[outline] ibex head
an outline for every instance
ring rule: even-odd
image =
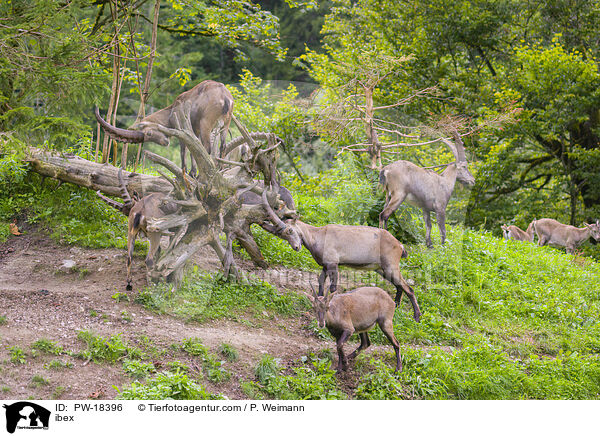
[[[318,296],[312,284],[310,284],[312,292],[312,294],[305,292],[304,293],[309,299],[311,302],[316,315],[319,328],[325,328],[325,317],[330,305],[333,293],[328,292],[323,296]]]
[[[471,187],[475,185],[475,178],[470,172],[468,168],[468,164],[465,160],[464,162],[457,162],[456,164],[457,170],[457,174],[456,179],[460,182],[466,186]]]
[[[468,163],[466,159],[466,155],[463,141],[458,131],[454,130],[453,134],[454,138],[454,143],[444,139],[441,140],[445,143],[455,156],[457,173],[455,179],[466,186],[471,187],[475,185],[475,179],[468,169]]]
[[[134,143],[153,142],[163,146],[169,146],[169,138],[157,129],[157,123],[147,122],[143,121],[135,124],[129,129],[124,129],[113,126],[106,121],[100,116],[98,107],[95,107],[95,115],[97,120],[100,124],[105,132],[112,138],[120,142]]]
[[[147,122],[141,122],[133,125],[131,128],[133,130],[139,131],[143,133],[144,137],[143,142],[153,142],[163,146],[169,146],[169,137],[163,133],[159,131],[156,124]]]
[[[274,226],[263,224],[263,226],[269,231],[282,239],[286,240],[295,251],[300,251],[302,247],[302,239],[295,225],[295,219],[288,219],[284,222],[273,210],[269,204],[266,195],[266,190],[263,190],[262,197],[263,204],[271,220],[274,224]]]
[[[584,223],[585,226],[589,229],[590,229],[591,235],[596,241],[600,240],[600,220],[597,220],[595,224],[590,224]]]

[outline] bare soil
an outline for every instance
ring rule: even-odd
[[[223,364],[233,375],[227,383],[213,384],[204,379],[200,382],[210,391],[223,394],[232,399],[245,399],[239,383],[243,380],[254,380],[254,368],[264,352],[278,358],[284,366],[293,365],[301,356],[327,348],[335,351],[334,342],[319,339],[306,328],[312,317],[310,313],[294,318],[277,319],[275,323],[239,323],[227,321],[213,321],[201,324],[189,323],[169,315],[159,315],[134,302],[136,292],[145,286],[145,270],[142,258],[134,258],[134,290],[128,293],[131,301],[116,301],[112,296],[117,292],[125,292],[125,249],[87,249],[79,247],[58,245],[42,232],[32,228],[0,245],[0,315],[5,319],[0,325],[0,399],[87,399],[91,398],[110,399],[119,394],[115,388],[130,384],[133,380],[125,374],[120,361],[114,364],[87,362],[80,358],[64,355],[57,356],[44,353],[32,353],[31,345],[42,338],[55,341],[67,350],[79,353],[87,347],[77,336],[78,331],[87,330],[104,337],[119,334],[130,345],[148,347],[146,337],[159,352],[153,361],[159,370],[167,361],[179,360],[200,372],[199,363],[171,345],[180,343],[184,338],[197,337],[215,354],[222,343],[232,344],[239,352],[239,360]],[[277,267],[264,271],[256,270],[251,263],[240,259],[238,264],[246,271],[261,274],[282,291],[307,290],[310,273]],[[220,262],[209,249],[200,252],[194,261],[205,271],[218,271]],[[342,377],[342,387],[350,393],[356,382],[356,377],[351,372]],[[25,352],[25,363],[11,362],[11,347],[18,347]],[[71,363],[72,368],[54,369],[47,364],[54,360]],[[76,262],[69,268],[62,266],[69,260]],[[34,382],[43,378],[48,384]]]

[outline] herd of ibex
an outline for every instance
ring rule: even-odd
[[[405,292],[412,305],[415,321],[419,321],[421,313],[414,291],[402,276],[399,267],[400,259],[408,256],[404,246],[386,230],[388,219],[404,201],[422,209],[426,230],[426,245],[432,247],[430,213],[435,211],[443,245],[446,239],[445,211],[457,181],[472,187],[476,181],[469,171],[463,141],[456,131],[453,140],[441,139],[452,150],[455,160],[440,174],[401,160],[388,165],[381,170],[379,180],[386,193],[386,203],[379,217],[379,228],[331,224],[321,227],[315,227],[296,219],[281,220],[270,206],[264,189],[262,197],[248,189],[239,195],[242,204],[263,205],[270,219],[260,224],[264,229],[287,241],[296,252],[305,246],[322,269],[318,282],[320,291],[307,294],[313,305],[320,327],[326,326],[337,340],[338,372],[347,369],[348,361],[370,345],[368,331],[377,323],[393,345],[396,356],[396,372],[402,369],[398,340],[394,337],[392,321],[396,306]],[[224,85],[213,81],[205,81],[177,97],[173,104],[146,117],[129,129],[122,129],[111,125],[101,118],[97,108],[95,112],[101,127],[114,139],[126,142],[154,142],[164,146],[169,145],[169,139],[157,126],[176,128],[181,120],[189,119],[193,131],[211,156],[222,158],[234,103],[232,96]],[[160,249],[161,234],[154,232],[147,224],[151,219],[159,218],[179,206],[164,201],[164,194],[152,193],[142,197],[129,195],[123,175],[119,171],[119,180],[124,203],[118,203],[99,194],[107,203],[128,215],[127,289],[131,289],[131,269],[134,241],[139,232],[144,232],[151,242],[145,265],[152,266]],[[505,238],[533,242],[535,232],[541,245],[551,244],[566,247],[568,254],[590,237],[600,240],[600,221],[580,229],[562,224],[552,219],[541,219],[532,221],[525,232],[514,225],[501,227]],[[374,270],[396,287],[395,303],[386,291],[377,287],[363,287],[344,293],[337,292],[338,266]],[[267,267],[255,241],[246,236],[240,242],[259,266]],[[361,342],[356,351],[346,357],[342,346],[353,333],[359,333]],[[279,186],[279,196],[289,210],[295,210],[294,200],[288,190]],[[211,131],[220,127],[220,147],[211,145]],[[185,150],[182,145],[181,158],[185,172]],[[328,277],[330,281],[329,289],[325,292],[325,282]]]
[[[563,224],[553,219],[547,218],[538,220],[534,219],[529,225],[525,232],[518,227],[513,225],[510,226],[502,225],[503,234],[505,239],[509,239],[534,243],[534,231],[537,236],[539,246],[550,245],[565,248],[567,253],[574,253],[575,249],[591,237],[597,241],[600,240],[600,219],[592,224],[584,223],[584,228],[579,228],[569,225]]]

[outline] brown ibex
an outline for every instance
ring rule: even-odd
[[[455,132],[453,143],[445,139],[441,139],[450,149],[455,157],[455,162],[451,164],[440,174],[430,170],[424,169],[408,161],[401,160],[385,166],[380,173],[379,181],[386,191],[386,202],[383,210],[379,216],[379,228],[387,228],[388,219],[404,201],[412,205],[422,209],[426,228],[426,245],[431,248],[431,221],[430,212],[435,212],[441,236],[441,243],[444,244],[446,236],[445,219],[447,205],[457,180],[467,186],[473,186],[476,180],[469,171],[463,143],[459,134]]]
[[[371,345],[368,333],[377,323],[393,346],[396,357],[396,372],[401,371],[402,367],[399,345],[393,330],[393,320],[395,309],[395,303],[386,291],[377,287],[361,287],[342,294],[328,293],[324,296],[318,296],[313,288],[312,294],[305,293],[310,300],[316,313],[318,324],[320,328],[326,327],[336,339],[338,358],[337,373],[348,369],[348,359],[352,359],[362,351]],[[354,333],[358,333],[361,340],[360,346],[346,358],[343,351],[343,345]]]
[[[588,224],[584,223],[585,228],[579,228],[569,225],[563,224],[553,219],[546,218],[535,221],[535,231],[538,237],[539,246],[543,246],[547,244],[556,246],[565,247],[567,253],[573,253],[576,248],[592,236],[596,241],[600,240],[600,219],[593,224]]]
[[[208,152],[215,156],[217,150],[211,150],[211,131],[222,121],[222,126],[220,134],[220,153],[222,153],[232,116],[234,100],[228,89],[221,83],[210,80],[205,80],[191,89],[180,94],[171,105],[147,116],[127,129],[118,128],[105,121],[100,115],[97,106],[95,110],[96,118],[106,133],[117,141],[134,143],[153,142],[163,146],[169,146],[169,137],[158,129],[157,125],[175,129],[180,127],[177,123],[183,123],[187,115],[191,122],[191,128]],[[181,152],[182,166],[185,167],[185,147],[181,144]],[[192,169],[194,164],[192,158]]]
[[[510,240],[510,239],[519,241],[534,242],[534,232],[536,220],[534,219],[528,226],[526,231],[524,231],[518,227],[514,225],[506,226],[508,225],[502,225],[503,235],[505,239]]]
[[[284,235],[279,237],[287,240],[295,251],[299,251],[302,245],[306,247],[316,262],[323,268],[319,278],[319,295],[323,295],[324,285],[326,278],[330,278],[330,293],[334,293],[337,288],[339,266],[347,266],[357,269],[374,270],[396,287],[395,303],[399,304],[403,291],[407,295],[413,307],[414,319],[418,322],[421,314],[417,300],[413,290],[404,279],[400,272],[399,265],[400,259],[408,256],[403,245],[386,230],[365,226],[357,226],[330,224],[320,227],[315,227],[298,220],[287,220],[285,224],[279,219],[281,228],[287,231],[294,230],[300,237],[300,244],[295,243],[291,238]]]
[[[147,236],[149,243],[148,253],[145,260],[147,268],[151,268],[155,261],[156,257],[160,251],[160,246],[161,232],[147,231],[147,221],[151,218],[159,218],[171,213],[175,212],[178,206],[170,203],[163,204],[167,194],[159,193],[152,193],[140,198],[135,195],[133,200],[128,191],[120,168],[118,175],[121,188],[121,193],[124,203],[120,203],[103,196],[98,190],[97,195],[111,206],[119,210],[128,216],[127,260],[127,284],[126,289],[131,291],[131,268],[133,256],[135,240],[141,231]]]

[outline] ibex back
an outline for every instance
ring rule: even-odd
[[[403,278],[399,268],[400,259],[408,256],[403,245],[386,230],[365,226],[354,226],[331,224],[321,227],[315,227],[298,220],[288,220],[289,227],[300,236],[301,244],[294,245],[288,240],[294,249],[299,250],[303,244],[310,252],[315,261],[323,267],[319,280],[319,295],[323,295],[324,285],[326,278],[330,278],[330,293],[336,292],[338,277],[338,269],[340,265],[360,269],[374,270],[383,277],[394,285],[397,290],[395,300],[399,304],[403,291],[407,295],[413,307],[414,319],[418,322],[421,314],[414,291]]]
[[[234,100],[228,89],[221,83],[210,80],[206,80],[179,95],[172,105],[157,111],[147,116],[127,129],[118,128],[108,123],[101,117],[97,107],[94,112],[98,121],[107,134],[117,141],[138,143],[145,142],[152,142],[165,146],[169,146],[169,137],[160,131],[156,125],[160,125],[169,128],[180,128],[179,123],[183,123],[188,116],[193,132],[210,154],[217,155],[216,149],[211,149],[211,132],[220,121],[222,125],[220,133],[220,146],[221,152],[224,147],[233,111]],[[185,148],[182,144],[181,151],[182,164],[185,168]]]
[[[585,228],[579,228],[569,225],[563,224],[553,219],[546,218],[535,221],[535,230],[538,237],[538,242],[540,246],[548,244],[563,247],[565,247],[567,253],[573,253],[575,249],[592,236],[596,240],[600,240],[600,219],[593,224],[588,224],[584,223]]]

